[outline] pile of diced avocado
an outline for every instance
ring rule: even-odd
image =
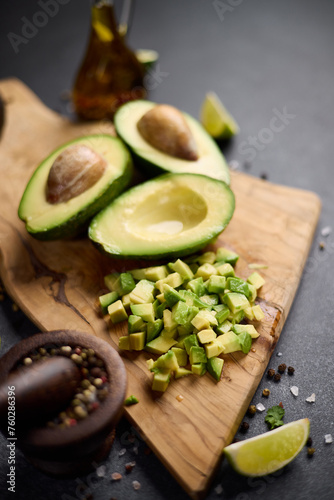
[[[144,350],[160,356],[155,361],[151,359],[147,360],[148,367],[153,373],[152,390],[166,391],[173,372],[176,379],[193,373],[200,376],[208,372],[219,382],[224,362],[218,355],[239,351],[247,354],[251,348],[252,340],[257,338],[259,334],[253,325],[245,321],[259,321],[265,317],[260,305],[254,305],[258,289],[264,284],[264,280],[257,272],[253,272],[246,281],[236,276],[234,267],[238,259],[237,254],[225,248],[220,248],[215,252],[208,252],[189,258],[184,261],[179,259],[169,264],[133,270],[123,273],[113,273],[105,276],[105,284],[110,292],[99,297],[103,313],[108,313],[113,324],[128,320],[128,335],[119,338],[120,349],[138,351]]]

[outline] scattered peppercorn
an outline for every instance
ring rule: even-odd
[[[243,421],[240,427],[240,432],[245,433],[248,431],[249,427],[249,426],[248,422],[244,421]]]
[[[135,467],[136,463],[137,462],[133,461],[131,462],[130,462],[126,464],[125,465],[125,469],[127,473],[130,473],[133,469]]]
[[[254,416],[257,410],[256,411],[256,406],[254,405],[250,405],[247,411],[248,415],[250,416]]]
[[[313,456],[315,452],[315,448],[311,447],[308,447],[307,451],[308,457],[313,457]]]
[[[326,245],[325,244],[322,240],[319,244],[319,248],[320,250],[324,250]]]
[[[287,367],[285,363],[281,363],[278,367],[278,372],[281,373],[281,374],[285,372],[286,368]]]
[[[268,370],[267,374],[268,378],[273,378],[275,374],[275,370],[271,368],[271,369]]]
[[[267,180],[268,177],[266,173],[262,173],[260,176],[261,179],[263,180]]]
[[[289,375],[293,375],[295,371],[294,367],[290,366],[288,368],[288,373]]]
[[[281,375],[279,373],[275,373],[274,377],[273,378],[275,382],[279,382],[281,379]]]
[[[282,401],[281,403],[280,401],[279,406],[282,408],[284,408]]]
[[[267,388],[265,388],[262,393],[262,396],[265,397],[269,397],[270,393],[270,390]]]
[[[312,438],[310,437],[309,436],[306,442],[306,446],[308,447],[311,447],[313,442]]]

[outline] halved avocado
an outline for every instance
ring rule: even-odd
[[[209,135],[198,121],[186,113],[181,112],[186,121],[194,138],[198,151],[198,159],[194,161],[184,160],[165,153],[157,149],[148,143],[139,132],[137,125],[140,119],[149,111],[154,108],[157,104],[153,102],[141,100],[135,100],[127,103],[121,106],[117,111],[114,118],[114,122],[117,133],[121,139],[125,142],[134,158],[135,164],[147,174],[151,176],[158,175],[168,172],[179,173],[192,173],[203,174],[216,179],[221,180],[229,184],[230,180],[229,170],[225,159],[223,155],[215,142]]]
[[[17,214],[26,224],[27,231],[36,238],[42,240],[50,240],[68,237],[78,234],[92,217],[125,189],[131,180],[132,172],[132,160],[126,148],[119,139],[106,134],[87,136],[68,142],[51,153],[36,169],[28,183],[22,197]],[[101,176],[93,185],[77,195],[66,201],[54,203],[48,201],[47,192],[50,171],[57,158],[68,148],[76,145],[86,147],[98,154],[104,165],[104,170]]]
[[[233,193],[226,183],[198,174],[166,174],[136,186],[124,193],[98,214],[92,220],[89,227],[89,237],[99,249],[113,257],[151,259],[173,257],[187,255],[199,250],[205,246],[224,230],[234,213],[235,202]]]

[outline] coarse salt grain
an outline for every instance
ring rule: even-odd
[[[105,465],[103,465],[99,466],[96,470],[96,473],[98,477],[104,477],[106,474],[106,470],[107,470]]]
[[[138,454],[138,447],[134,447],[132,450],[137,456]]]
[[[315,401],[315,393],[312,393],[311,396],[310,395],[307,399],[306,397],[306,402],[310,403],[314,403]]]
[[[213,490],[215,491],[217,495],[219,495],[223,493],[223,488],[221,484],[220,484]]]
[[[126,453],[126,449],[124,448],[119,451],[119,455],[120,457],[124,455]]]
[[[327,235],[328,237],[330,233],[331,235],[332,229],[330,226],[328,226],[324,227],[321,231],[321,235],[326,237]]]
[[[278,352],[276,355],[277,357],[281,357],[283,355],[282,352]]]
[[[256,405],[256,409],[261,412],[263,412],[265,410],[265,406],[261,403],[259,403]]]
[[[133,485],[134,490],[139,490],[141,486],[141,484],[137,481],[136,480],[132,482],[132,487]]]
[[[325,443],[327,444],[331,444],[333,441],[332,435],[330,434],[326,434],[324,437]]]
[[[292,386],[290,389],[291,393],[295,396],[297,397],[299,393],[299,388],[296,386]]]

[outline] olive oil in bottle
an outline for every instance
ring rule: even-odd
[[[115,112],[119,106],[125,102],[146,97],[146,92],[143,82],[144,70],[134,53],[126,46],[125,37],[126,30],[124,24],[119,30],[115,18],[113,0],[92,0],[91,11],[91,33],[86,53],[76,78],[73,90],[73,101],[76,113],[80,118],[89,120],[112,119]]]

